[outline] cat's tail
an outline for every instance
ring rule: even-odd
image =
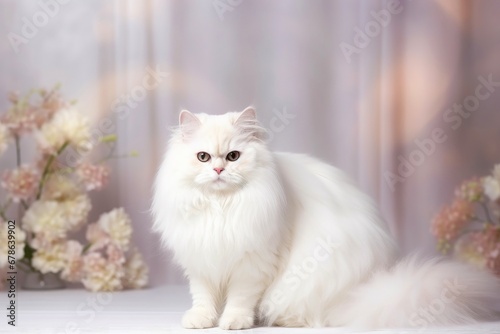
[[[384,328],[405,327],[424,328],[432,326],[472,323],[479,321],[498,319],[498,307],[500,307],[500,280],[491,273],[474,268],[470,265],[448,260],[437,259],[422,261],[413,256],[402,261],[389,270],[376,273],[364,284],[353,291],[346,303],[332,311],[331,317],[349,326],[368,328]]]

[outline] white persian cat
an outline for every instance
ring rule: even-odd
[[[420,261],[413,257],[398,261],[397,246],[372,201],[352,184],[343,172],[316,159],[304,155],[270,152],[265,143],[265,130],[259,125],[252,107],[242,111],[213,116],[180,112],[180,125],[171,138],[166,155],[157,175],[152,208],[156,228],[189,279],[193,305],[183,316],[182,325],[187,328],[206,328],[218,326],[224,329],[243,329],[252,327],[256,323],[289,327],[360,326],[367,328],[396,327],[421,327],[444,324],[467,323],[490,318],[495,315],[491,304],[498,300],[499,282],[493,275],[456,262],[439,260]]]

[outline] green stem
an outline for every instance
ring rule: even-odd
[[[36,200],[39,200],[41,196],[44,185],[50,172],[50,168],[52,165],[56,157],[60,155],[69,144],[69,142],[65,142],[61,148],[57,151],[57,153],[50,156],[44,168],[40,182],[36,198]]]

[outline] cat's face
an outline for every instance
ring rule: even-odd
[[[258,124],[253,109],[247,108],[243,113],[229,113],[218,116],[211,116],[203,114],[194,115],[186,111],[181,112],[180,119],[180,130],[177,136],[175,144],[181,153],[179,155],[179,163],[182,168],[179,173],[182,181],[191,186],[196,187],[205,192],[226,192],[235,191],[246,185],[251,180],[254,173],[263,163],[259,156],[259,151],[266,150],[262,138],[264,131]]]

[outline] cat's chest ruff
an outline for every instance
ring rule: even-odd
[[[236,210],[230,204],[214,202],[205,205],[201,207],[191,207],[186,209],[183,215],[184,224],[190,228],[201,229],[210,228],[210,231],[214,232],[226,225],[230,225],[239,218]]]
[[[191,208],[185,211],[183,217],[182,222],[171,241],[176,245],[175,249],[178,256],[182,259],[181,262],[185,264],[196,263],[197,270],[201,270],[207,266],[211,268],[218,268],[219,272],[224,272],[236,262],[238,262],[247,252],[251,252],[255,246],[248,238],[242,230],[245,223],[237,214],[233,208],[229,206],[210,203],[210,206],[206,207]]]
[[[239,201],[235,200],[234,198],[195,196],[188,204],[181,207],[181,211],[180,213],[183,219],[191,224],[217,222],[221,223],[232,220],[230,218],[238,215],[238,205],[241,205]]]

